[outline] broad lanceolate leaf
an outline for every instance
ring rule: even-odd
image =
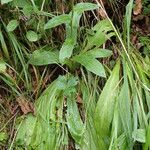
[[[36,32],[30,30],[30,32],[29,30],[26,34],[27,39],[32,42],[34,42],[38,40],[38,36]]]
[[[106,41],[107,40],[114,35],[116,34],[113,31],[113,29],[109,21],[107,20],[103,20],[99,22],[92,28],[93,33],[92,35],[88,35],[87,38],[87,44],[85,48],[87,50],[93,47],[94,46],[98,47],[105,43]]]
[[[61,63],[65,63],[64,62],[66,58],[70,58],[72,54],[74,47],[76,43],[74,39],[75,38],[69,37],[71,38],[67,38],[63,44],[60,50],[59,55],[59,59]]]
[[[67,24],[66,25],[66,39],[62,46],[60,50],[59,57],[59,59],[62,64],[64,63],[66,58],[70,58],[72,54],[74,48],[77,42],[77,30],[79,26],[79,22],[81,15],[80,15],[75,12],[74,11],[73,15],[71,11],[69,15],[71,19],[69,23]]]
[[[99,58],[110,57],[112,55],[112,51],[105,49],[93,49],[87,52],[87,53],[91,55],[95,58]]]
[[[34,12],[34,7],[31,5],[26,5],[24,6],[22,11],[25,16],[30,17]]]
[[[18,130],[16,138],[16,144],[28,148],[26,149],[49,150],[54,150],[60,149],[60,144],[62,147],[65,142],[66,144],[66,137],[64,137],[66,134],[63,129],[65,125],[63,119],[63,115],[64,95],[62,94],[65,90],[69,89],[69,93],[73,87],[77,84],[76,78],[72,77],[64,76],[60,76],[60,77],[50,84],[49,86],[43,93],[36,101],[35,106],[35,116],[34,116],[30,114],[26,115],[26,118],[22,121],[21,122],[20,126],[18,126]],[[69,112],[69,115],[71,112],[71,118],[74,117],[72,111],[74,111],[75,110],[72,104],[68,104],[67,108]],[[78,130],[73,130],[76,136],[76,134],[81,134],[79,133],[78,128],[74,128]],[[73,129],[71,125],[72,121],[70,124],[67,124]],[[81,126],[79,126],[79,131],[81,128]],[[77,123],[73,121],[73,125],[75,123]],[[79,121],[78,119],[75,121]]]
[[[95,58],[100,58],[101,56],[103,57],[101,54],[103,53],[99,53],[96,49],[96,51],[91,51],[93,50],[86,52],[78,55],[73,58],[74,60],[82,65],[88,70],[97,75],[102,77],[106,77],[105,71],[103,65]]]
[[[67,100],[67,123],[69,131],[74,139],[76,143],[81,144],[81,143],[83,136],[84,130],[84,126],[80,116],[79,111],[77,106],[75,97],[76,97],[75,93],[73,94],[71,95],[73,96],[68,97]]]
[[[28,117],[23,120],[24,121],[20,123],[17,128],[18,129],[18,133],[17,136],[15,140],[17,141],[17,145],[23,145],[25,141],[25,145],[29,145],[31,141],[32,134],[33,134],[36,123],[37,118],[34,116],[30,114],[29,113]]]
[[[118,93],[118,86],[117,86],[119,82],[119,76],[120,64],[118,61],[111,74],[111,75],[107,81],[105,85],[104,89],[103,89],[98,101],[97,104],[95,112],[95,126],[99,139],[99,140],[103,145],[102,149],[104,150],[108,148],[107,146],[108,146],[106,141],[109,141],[110,132],[110,128],[112,120],[114,113],[115,100]]]
[[[12,20],[8,23],[7,28],[8,32],[14,31],[19,24],[17,20]]]
[[[118,100],[119,106],[118,104],[119,108],[119,112],[123,128],[124,132],[125,130],[127,145],[129,149],[133,148],[132,141],[133,140],[132,137],[132,122],[131,105],[131,100],[130,95],[129,84],[127,76],[127,63],[125,62],[123,63],[124,75],[124,82],[122,87],[118,98],[119,98],[119,102]]]
[[[134,0],[130,0],[127,6],[126,7],[126,12],[124,22],[124,27],[125,35],[124,33],[125,37],[123,38],[126,38],[127,42],[128,49],[129,49],[130,43],[130,33],[131,19],[132,14],[133,4]]]
[[[2,5],[10,2],[14,0],[1,0],[1,3]]]
[[[59,59],[62,64],[64,63],[66,58],[70,58],[72,54],[75,44],[76,46],[77,40],[77,31],[79,26],[79,22],[82,14],[84,11],[91,10],[98,8],[99,7],[95,4],[89,3],[78,3],[78,4],[74,6],[73,10],[69,13],[70,18],[70,22],[68,23],[66,23],[66,39],[63,45],[62,46],[61,51],[60,49]]]
[[[17,134],[16,141],[17,144],[19,145],[26,146],[29,150],[32,146],[33,149],[55,149],[56,144],[56,134],[58,138],[59,136],[59,132],[60,126],[59,128],[60,123],[56,123],[55,121],[56,117],[55,115],[56,111],[56,104],[57,100],[59,101],[59,108],[62,104],[62,96],[60,96],[60,93],[57,87],[57,80],[50,84],[50,85],[37,100],[35,105],[36,107],[36,115],[34,116],[30,114],[25,117],[27,118],[23,120],[19,128],[20,128]],[[56,99],[57,95],[60,98],[58,99]],[[58,115],[57,118],[59,118]],[[51,124],[50,122],[51,120]],[[57,125],[57,129],[56,127]]]
[[[41,50],[37,50],[32,53],[29,63],[33,65],[41,66],[42,65],[55,64],[59,63],[58,56],[58,51],[53,51],[49,50],[48,52],[48,50],[40,49]]]
[[[93,3],[81,3],[83,2],[76,4],[73,9],[75,13],[76,12],[80,14],[81,14],[85,11],[93,10],[98,8],[98,5],[97,5]]]
[[[13,0],[13,5],[17,7],[23,8],[30,5],[32,6],[29,0]]]
[[[71,18],[70,15],[66,14],[62,14],[64,15],[61,15],[54,17],[47,22],[44,27],[44,29],[49,29],[57,26],[65,23],[65,24],[70,22]]]

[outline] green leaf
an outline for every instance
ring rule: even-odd
[[[79,22],[81,15],[76,13],[76,12],[73,13],[73,17],[72,15],[72,11],[69,15],[71,19],[71,15],[72,16],[72,20],[69,20],[71,21],[67,24],[66,25],[66,39],[62,46],[60,50],[59,57],[60,62],[63,64],[64,64],[66,58],[70,58],[73,52],[73,50],[77,42],[77,32],[79,24]]]
[[[66,116],[67,120],[67,124],[69,131],[71,134],[71,135],[75,141],[76,143],[81,144],[81,143],[83,136],[84,130],[84,126],[80,116],[79,111],[77,106],[75,96],[76,98],[75,92],[74,95],[70,96],[72,97],[67,98],[67,118]]]
[[[146,130],[146,142],[143,147],[143,150],[148,150],[150,146],[150,126],[149,124]]]
[[[16,8],[16,6],[22,8],[29,6],[29,5],[32,6],[29,0],[13,0],[13,3]]]
[[[69,23],[71,19],[69,15],[65,14],[64,14],[62,15],[61,15],[54,17],[47,22],[44,27],[44,29],[49,29],[57,26],[65,23]]]
[[[98,100],[95,112],[94,121],[95,119],[95,126],[99,140],[103,145],[103,149],[105,150],[107,146],[105,145],[107,145],[106,141],[110,139],[107,138],[109,137],[111,132],[110,133],[110,128],[111,124],[114,114],[115,100],[117,96],[118,92],[118,86],[117,86],[119,82],[119,76],[120,64],[118,61],[111,74],[111,75],[107,81],[103,89],[101,94],[100,95],[99,100]],[[105,138],[105,142],[104,140]]]
[[[125,31],[124,36],[126,37],[123,37],[127,40],[127,44],[129,50],[130,44],[130,32],[131,26],[130,28],[131,24],[131,20],[132,14],[133,4],[134,0],[130,0],[126,7],[126,12],[124,22],[124,33]]]
[[[0,132],[0,142],[2,142],[6,140],[7,140],[8,137],[6,133],[4,132]]]
[[[41,50],[37,50],[32,53],[29,63],[33,65],[39,66],[44,65],[53,64],[57,64],[59,63],[58,56],[58,51],[53,51],[49,50],[48,52],[48,50],[40,49]]]
[[[94,49],[87,52],[87,53],[91,55],[95,58],[99,58],[110,57],[112,55],[112,51],[105,49]]]
[[[25,16],[29,17],[34,13],[33,6],[31,5],[26,5],[24,6],[22,11]]]
[[[49,150],[57,149],[61,143],[55,142],[61,139],[58,138],[64,138],[60,135],[62,135],[62,129],[63,129],[61,125],[62,117],[62,109],[57,112],[59,108],[63,106],[62,102],[63,104],[64,97],[60,94],[60,90],[58,90],[57,85],[58,84],[56,84],[58,80],[56,79],[55,81],[51,83],[48,87],[43,93],[36,101],[35,106],[35,115],[30,114],[26,115],[26,116],[22,122],[21,120],[21,125],[22,126],[18,125],[18,129],[16,140],[17,145],[21,145],[28,148],[28,145],[30,148],[37,149],[45,149]],[[57,118],[56,116],[57,113]]]
[[[95,4],[89,3],[80,3],[76,4],[73,8],[73,9],[69,14],[70,18],[70,22],[66,22],[66,39],[62,46],[61,51],[60,49],[59,59],[62,64],[64,63],[66,58],[70,58],[73,52],[73,50],[77,42],[77,33],[78,29],[81,16],[84,11],[91,10],[98,8],[99,7]]]
[[[36,123],[37,118],[31,114],[29,114],[20,124],[19,126],[18,124],[18,133],[16,139],[15,139],[18,145],[23,145],[25,141],[25,145],[29,145],[31,141],[32,134],[33,134]]]
[[[146,133],[145,129],[138,129],[134,131],[133,130],[132,136],[135,142],[136,141],[141,142],[141,143],[145,143],[146,141]]]
[[[74,57],[73,60],[74,60],[82,65],[88,70],[97,75],[102,77],[106,77],[105,71],[103,65],[89,53],[88,52],[86,53],[80,54]]]
[[[6,71],[6,63],[2,60],[0,60],[0,73],[5,73]]]
[[[93,3],[81,3],[83,2],[76,4],[73,9],[73,11],[78,13],[81,14],[85,11],[93,10],[98,8],[98,5]]]
[[[62,64],[64,63],[62,62],[64,62],[66,58],[70,58],[72,54],[74,47],[75,44],[74,39],[70,38],[67,38],[63,44],[61,49],[60,50],[59,55],[59,59]]]
[[[88,35],[87,38],[87,44],[85,48],[87,50],[93,47],[94,46],[99,47],[103,44],[111,37],[116,34],[113,31],[113,29],[109,21],[109,20],[106,19],[106,20],[99,21],[92,29],[93,33],[92,35]]]
[[[1,4],[4,5],[2,4],[6,4],[14,0],[1,0]]]
[[[13,20],[9,21],[9,22],[7,26],[8,33],[9,32],[11,32],[15,30],[19,24],[17,20]]]
[[[36,32],[30,30],[30,32],[29,30],[26,34],[27,39],[32,42],[34,42],[38,40],[38,36]]]
[[[123,127],[122,127],[125,132],[126,136],[127,145],[128,147],[132,147],[132,121],[131,106],[132,108],[131,104],[131,100],[132,102],[130,95],[130,89],[128,79],[127,72],[128,66],[126,61],[123,61],[123,73],[124,81],[122,86],[118,97],[119,101],[118,100],[119,111],[121,122]]]

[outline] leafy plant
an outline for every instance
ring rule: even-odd
[[[1,0],[0,36],[0,109],[2,113],[0,116],[2,123],[0,131],[0,148],[5,149],[46,149],[59,150],[63,149],[98,150],[127,150],[137,149],[148,150],[150,147],[150,127],[149,123],[150,113],[150,86],[149,39],[147,35],[139,37],[139,41],[142,45],[143,53],[136,49],[132,43],[131,29],[132,17],[132,10],[134,5],[134,1],[130,0],[126,7],[126,12],[123,19],[116,22],[122,22],[122,30],[120,25],[116,27],[117,25],[110,14],[117,14],[108,8],[115,8],[121,2],[115,1],[94,1],[98,4],[80,2],[75,5],[76,1],[73,4],[60,1],[54,2],[45,0],[41,1],[25,0]],[[144,1],[144,8],[147,1]],[[105,10],[104,5],[108,7]],[[25,97],[25,101],[21,102]],[[117,17],[122,19],[122,16]],[[8,12],[7,14],[2,12]]]
[[[87,35],[85,42],[87,42],[86,46],[81,51],[78,55],[74,56],[71,60],[69,59],[73,54],[73,48],[74,50],[76,43],[77,45],[77,32],[79,25],[80,18],[82,13],[87,10],[92,10],[97,8],[97,5],[88,3],[80,3],[75,6],[74,6],[72,11],[68,14],[64,14],[59,16],[54,17],[46,23],[45,27],[43,28],[48,29],[53,28],[64,23],[66,26],[66,38],[59,52],[59,63],[68,65],[69,61],[74,61],[79,63],[85,67],[88,70],[94,73],[99,76],[106,77],[105,72],[105,71],[102,65],[96,58],[102,58],[104,54],[104,57],[112,55],[111,54],[111,52],[99,49],[98,49],[101,45],[105,43],[107,39],[108,39],[114,35],[114,32],[112,32],[112,28],[108,20],[104,20],[97,23],[91,30],[95,33],[92,35]],[[33,64],[37,64],[32,59],[36,57],[36,53],[33,53],[31,58],[30,63],[33,62]],[[42,54],[40,57],[38,57],[36,61],[40,62],[43,58]],[[55,62],[49,60],[49,64],[54,63],[56,62],[54,61]],[[56,55],[55,51],[53,54],[51,53],[48,54],[50,55]],[[41,66],[42,65],[46,64],[41,62]],[[86,53],[87,50],[91,50],[87,52]],[[51,56],[49,56],[52,60]],[[39,62],[38,65],[40,65]]]

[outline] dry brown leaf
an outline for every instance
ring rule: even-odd
[[[107,18],[106,13],[103,11],[105,10],[99,9],[99,14],[103,19]]]
[[[34,113],[35,111],[35,109],[33,103],[28,101],[22,96],[22,97],[17,98],[18,106],[19,104],[21,111],[24,113],[22,114],[26,114],[30,112]]]
[[[103,6],[107,4],[106,0],[97,0],[99,3],[103,5]]]
[[[134,15],[138,15],[141,14],[142,10],[142,0],[136,0],[135,3],[135,7],[133,13]]]
[[[78,93],[77,96],[77,103],[82,104],[82,102],[83,104],[82,99]]]

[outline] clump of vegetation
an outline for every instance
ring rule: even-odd
[[[148,150],[150,147],[150,130],[149,117],[150,101],[150,71],[149,38],[146,32],[142,27],[138,20],[147,18],[148,12],[144,13],[147,7],[147,1],[144,2],[131,0],[127,2],[114,1],[76,2],[77,1],[67,3],[60,1],[54,2],[46,0],[41,1],[37,0],[1,0],[0,37],[0,112],[0,149],[34,149],[59,150],[63,149],[98,150],[114,150],[139,149]],[[123,9],[115,18],[116,11]],[[105,5],[109,8],[105,10]],[[117,21],[118,18],[122,20]]]

